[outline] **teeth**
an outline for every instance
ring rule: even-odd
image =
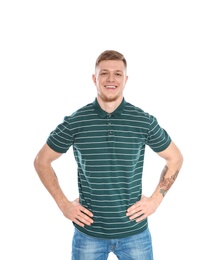
[[[117,87],[113,86],[106,86],[106,88],[116,89],[115,88]]]

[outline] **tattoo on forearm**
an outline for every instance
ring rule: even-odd
[[[160,179],[160,184],[159,182],[160,188],[160,192],[163,196],[164,197],[176,179],[178,175],[179,171],[177,170],[174,175],[170,176],[172,177],[165,178],[165,176],[168,170],[168,168],[169,167],[165,166],[162,172]]]

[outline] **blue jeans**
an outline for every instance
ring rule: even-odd
[[[150,232],[148,228],[144,231],[138,234],[131,236],[119,239],[104,239],[88,236],[83,233],[79,231],[75,228],[73,240],[72,245],[72,256],[71,260],[107,260],[110,252],[112,252],[116,255],[118,259],[123,260],[153,260],[152,241]]]

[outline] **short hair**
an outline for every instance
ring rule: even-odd
[[[117,51],[113,50],[107,50],[103,52],[98,56],[98,57],[95,64],[95,69],[98,66],[101,61],[108,60],[118,60],[123,61],[123,62],[125,66],[126,69],[127,67],[127,62],[124,56],[124,55]]]

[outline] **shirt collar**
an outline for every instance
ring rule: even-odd
[[[94,108],[100,117],[103,118],[107,117],[109,115],[113,117],[117,117],[121,115],[126,104],[126,102],[124,98],[123,99],[121,103],[116,109],[116,110],[111,113],[109,113],[102,109],[99,104],[97,100],[97,99],[96,97],[93,103]]]

